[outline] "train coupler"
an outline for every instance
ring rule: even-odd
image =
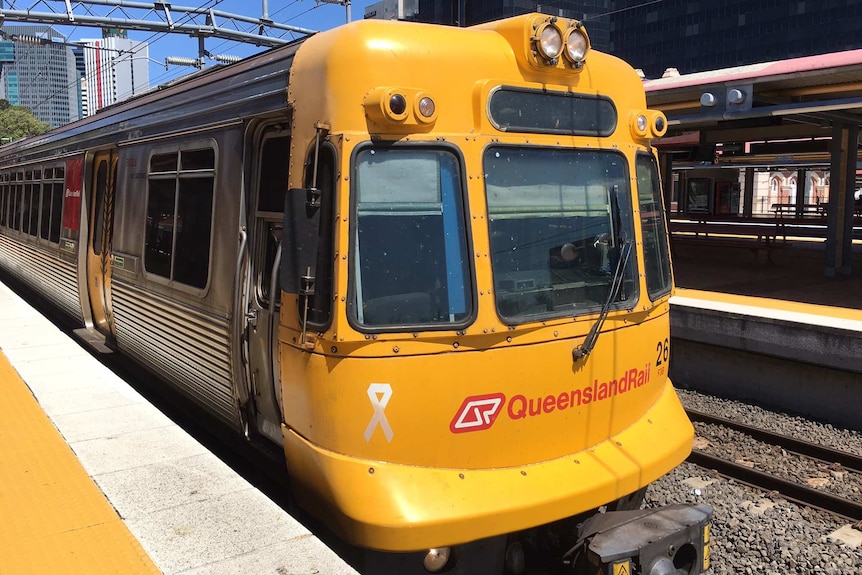
[[[580,526],[578,543],[564,555],[564,561],[576,573],[588,575],[694,575],[706,570],[710,564],[710,519],[714,510],[709,506],[677,504],[657,509],[611,512],[593,516]]]

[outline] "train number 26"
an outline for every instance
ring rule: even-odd
[[[669,339],[665,338],[663,342],[661,341],[658,342],[656,348],[657,351],[656,366],[660,366],[668,361],[669,357]]]

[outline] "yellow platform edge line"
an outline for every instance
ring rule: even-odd
[[[680,288],[676,288],[675,292],[677,296],[708,301],[743,305],[783,311],[801,313],[834,318],[862,321],[862,310],[814,304],[762,297],[748,296],[718,292]]]
[[[0,349],[0,481],[0,575],[38,575],[44,573],[71,575],[98,575],[102,573],[144,575],[161,573],[92,479],[88,475],[65,440],[42,409],[28,387]]]

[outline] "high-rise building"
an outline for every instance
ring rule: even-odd
[[[610,51],[643,71],[648,78],[660,77],[667,68],[676,68],[682,74],[777,60],[862,48],[862,36],[859,32],[859,23],[862,19],[862,0],[732,0],[647,2],[643,0],[612,0]]]
[[[5,99],[13,106],[19,105],[18,81],[17,74],[13,69],[4,74],[2,70],[8,64],[13,64],[15,60],[15,51],[14,42],[7,40],[0,40],[0,81],[2,81],[4,89],[0,90],[5,95]]]
[[[419,0],[383,0],[370,5],[365,8],[364,17],[366,19],[405,20],[414,20],[418,12]]]
[[[79,95],[78,99],[79,105],[79,116],[83,118],[91,115],[88,110],[86,75],[86,69],[84,51],[85,49],[81,46],[74,46],[72,48],[76,64],[76,70],[78,74],[78,85]]]
[[[0,98],[7,99],[10,103],[30,109],[36,118],[56,128],[79,119],[78,90],[74,56],[70,47],[64,44],[66,38],[49,26],[4,25],[1,29],[5,39],[19,39],[10,46],[14,56],[12,63],[4,61],[0,75]],[[9,46],[4,46],[4,53],[8,55]]]
[[[126,37],[125,30],[105,29],[101,39],[83,39],[86,88],[82,91],[86,100],[84,107],[86,115],[90,115],[107,106],[121,101],[147,90],[149,86],[148,59],[148,47],[147,43],[130,40]]]
[[[366,8],[365,18],[395,19],[401,3],[402,19],[447,25],[468,26],[531,12],[539,12],[551,15],[575,19],[584,22],[593,48],[603,51],[607,51],[609,43],[610,19],[608,15],[611,0],[547,0],[543,1],[527,0],[399,0],[384,0]]]

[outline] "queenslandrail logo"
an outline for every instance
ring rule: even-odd
[[[505,401],[505,395],[501,393],[467,397],[464,401],[450,424],[450,430],[454,433],[461,433],[471,431],[477,431],[490,428],[501,411],[501,407]]]
[[[619,378],[604,382],[595,379],[592,384],[585,387],[529,398],[523,394],[516,394],[507,399],[503,393],[495,393],[466,397],[450,424],[450,432],[457,433],[479,431],[489,429],[500,414],[505,411],[508,417],[513,420],[518,420],[573,408],[612,398],[641,387],[650,381],[651,364],[647,363],[643,369],[633,368],[627,371]]]

